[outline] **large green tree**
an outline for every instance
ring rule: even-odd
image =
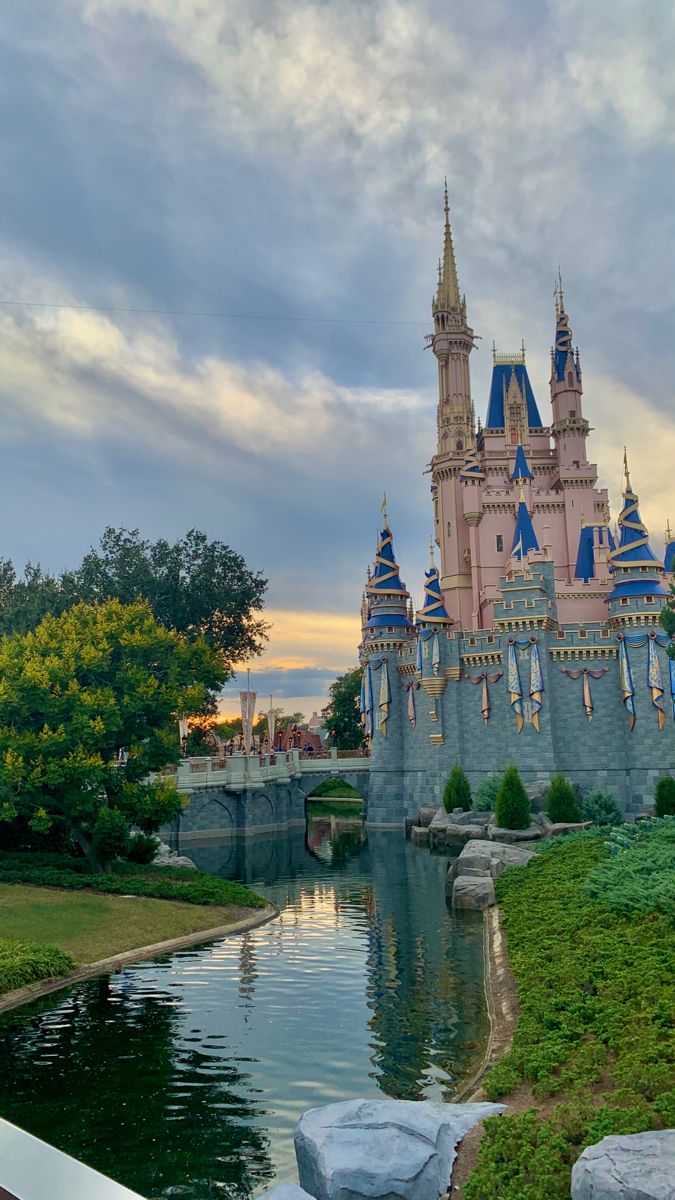
[[[330,735],[334,729],[336,746],[341,749],[355,749],[363,747],[364,741],[359,709],[359,701],[361,685],[361,670],[357,667],[336,678],[329,690],[329,704],[321,711]]]
[[[98,871],[117,853],[123,852],[132,824],[150,832],[171,818],[181,805],[175,789],[167,780],[147,781],[151,774],[178,757],[177,714],[199,711],[228,676],[224,655],[199,636],[189,639],[157,622],[147,601],[126,605],[111,599],[100,605],[78,604],[57,616],[48,614],[33,632],[0,638],[0,819],[11,820],[19,814],[28,818],[34,831],[44,832],[55,822],[62,823]]]
[[[222,652],[229,667],[259,654],[268,632],[261,613],[268,582],[259,573],[248,568],[243,557],[219,540],[209,541],[205,533],[194,529],[174,543],[161,539],[154,543],[142,538],[138,530],[116,529],[107,527],[97,548],[90,549],[77,569],[55,577],[28,563],[21,578],[10,561],[0,559],[0,633],[29,632],[47,613],[59,614],[78,602],[99,603],[113,597],[128,605],[141,597],[148,602],[157,621],[191,638],[203,637]]]

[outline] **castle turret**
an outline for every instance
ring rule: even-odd
[[[516,522],[511,552],[511,558],[521,560],[527,557],[529,551],[539,551],[539,545],[525,499],[522,479],[520,485],[520,497],[516,517]]]
[[[367,618],[363,625],[363,652],[368,653],[393,645],[398,645],[415,633],[409,615],[410,595],[401,579],[393,548],[393,537],[388,525],[385,503],[383,503],[384,525],[377,545],[373,570],[366,586],[366,608],[364,614]]]
[[[573,348],[569,318],[565,310],[562,283],[559,273],[555,291],[556,326],[555,343],[551,351],[551,378],[550,383],[553,421],[551,432],[557,446],[561,471],[572,468],[578,470],[587,466],[586,441],[590,428],[582,413],[582,387],[579,351]]]
[[[418,610],[416,617],[417,623],[423,627],[442,625],[451,626],[452,621],[447,612],[443,595],[441,591],[439,573],[434,560],[433,539],[430,545],[430,559],[429,568],[425,573],[424,596],[424,603],[422,609]]]
[[[647,529],[640,517],[638,496],[631,486],[626,453],[624,452],[625,485],[623,495],[623,507],[618,519],[619,533],[619,544],[609,555],[609,566],[612,573],[614,586],[607,600],[613,623],[637,623],[644,623],[645,618],[656,620],[667,595],[663,582],[664,567],[651,548]]]

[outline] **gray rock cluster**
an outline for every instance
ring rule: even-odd
[[[196,865],[193,860],[186,856],[181,856],[171,849],[166,843],[160,842],[160,843],[153,861],[153,865],[161,866],[180,867],[196,869]]]
[[[495,903],[494,881],[510,866],[525,866],[534,856],[534,851],[518,846],[492,841],[475,839],[468,842],[454,862],[449,866],[446,883],[446,891],[451,894],[453,907],[477,910],[481,910]]]
[[[609,1136],[584,1151],[573,1167],[572,1176],[572,1200],[675,1200],[675,1129],[620,1136]]]
[[[415,1102],[388,1099],[376,1100],[361,1099],[338,1103],[310,1110],[303,1115],[296,1129],[295,1144],[300,1184],[283,1183],[265,1193],[262,1200],[366,1200],[436,1200],[447,1192],[458,1143],[479,1121],[503,1111],[504,1106],[490,1103],[450,1104],[429,1101]]]

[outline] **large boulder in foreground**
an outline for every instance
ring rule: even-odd
[[[314,1200],[311,1196],[299,1186],[291,1181],[284,1181],[271,1188],[258,1196],[258,1200]]]
[[[572,1200],[675,1200],[675,1129],[627,1135],[606,1137],[596,1144],[586,1149],[574,1165],[572,1173]]]
[[[502,1112],[504,1106],[488,1103],[450,1104],[428,1101],[415,1102],[390,1099],[374,1100],[361,1099],[342,1102],[310,1110],[303,1115],[296,1129],[295,1144],[301,1186],[318,1200],[434,1200],[447,1191],[457,1144],[473,1126],[487,1117]]]
[[[453,908],[480,911],[495,904],[496,898],[493,879],[487,873],[475,876],[461,875],[455,878],[452,889],[452,904]]]

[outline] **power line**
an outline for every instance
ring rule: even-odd
[[[162,309],[139,307],[99,306],[3,299],[0,299],[0,306],[8,306],[89,312],[190,317],[236,320],[314,323],[373,326],[428,326],[429,322],[400,320],[384,320],[353,318],[338,318],[283,315],[278,314],[270,315],[209,311]]]

